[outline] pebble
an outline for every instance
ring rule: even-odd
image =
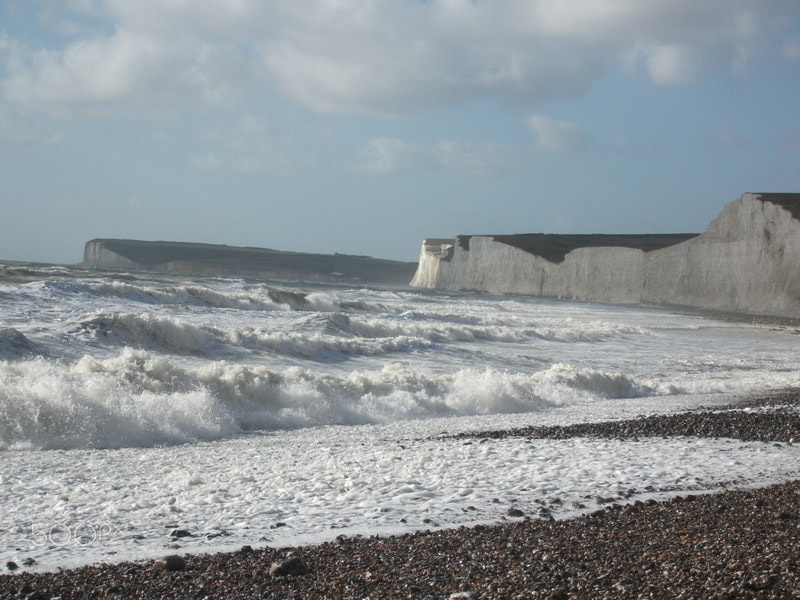
[[[269,575],[273,577],[280,577],[290,575],[301,575],[308,572],[308,568],[301,558],[293,556],[284,560],[273,562],[269,570]]]
[[[194,537],[192,533],[186,530],[177,529],[173,529],[170,533],[170,537],[175,538]]]
[[[178,555],[169,555],[158,559],[154,562],[154,566],[157,570],[164,571],[177,571],[185,569],[186,565],[186,562],[184,558]]]
[[[691,411],[677,414],[655,415],[631,420],[576,424],[565,426],[534,426],[516,429],[484,432],[469,432],[451,436],[456,439],[499,439],[509,437],[527,437],[533,439],[565,439],[575,437],[594,437],[635,440],[641,437],[655,437],[684,436],[714,438],[734,438],[744,441],[789,442],[800,437],[800,413],[788,406],[798,403],[794,393],[785,393],[715,409]],[[754,412],[747,408],[759,407],[762,412]]]
[[[0,575],[0,598],[15,598],[23,587],[48,599],[76,600],[81,598],[148,599],[246,598],[316,600],[323,598],[352,599],[425,599],[614,600],[694,598],[800,598],[800,554],[796,551],[800,505],[800,479],[757,489],[734,490],[660,502],[651,499],[633,504],[633,509],[609,503],[593,514],[562,521],[510,519],[499,525],[426,531],[394,536],[353,537],[298,549],[261,548],[193,557],[189,569],[179,556],[179,575],[166,568],[168,556],[148,564],[122,563],[46,573],[29,573],[15,565],[15,573]],[[628,428],[637,435],[715,435],[740,430],[745,438],[779,442],[788,435],[800,440],[796,414],[781,407],[787,397],[763,403],[767,410],[749,413],[749,423],[740,409],[722,410],[710,417],[704,412],[648,418],[629,423]],[[618,424],[600,423],[566,432],[560,429],[557,435],[584,435],[589,430],[617,436]],[[487,431],[485,440],[504,436]]]

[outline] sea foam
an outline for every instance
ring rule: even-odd
[[[178,389],[152,391],[161,386],[147,385],[147,369],[155,370],[158,366],[126,357],[114,377],[83,364],[70,368],[40,360],[12,363],[0,363],[0,449],[106,448],[174,444],[221,438],[235,433],[237,425],[230,412],[224,409],[215,398],[204,390]]]
[[[728,392],[743,393],[765,387],[783,388],[800,382],[796,369],[797,343],[792,331],[722,321],[652,309],[564,303],[521,298],[439,294],[343,286],[136,274],[111,277],[72,271],[34,282],[0,282],[0,448],[94,448],[171,445],[241,436],[254,432],[334,425],[388,424],[397,421],[518,413],[548,413],[559,407],[587,406],[617,399]]]
[[[39,360],[0,363],[0,448],[97,448],[164,445],[218,439],[254,430],[268,430],[340,424],[349,425],[438,417],[537,411],[564,404],[649,393],[653,390],[622,374],[608,374],[560,364],[531,375],[489,369],[461,369],[442,374],[426,373],[398,363],[389,364],[378,370],[354,370],[342,377],[298,367],[275,370],[263,367],[217,361],[198,367],[180,366],[161,356],[127,348],[118,355],[102,360],[86,356],[71,366]]]
[[[586,438],[535,441],[515,437],[485,445],[445,437],[456,432],[605,420],[724,404],[733,396],[800,385],[800,349],[794,327],[724,321],[666,310],[510,297],[382,289],[342,285],[135,273],[112,275],[80,269],[28,269],[9,272],[0,264],[0,459],[0,530],[7,542],[0,559],[45,569],[155,555],[163,551],[167,524],[196,533],[180,542],[184,552],[211,552],[217,543],[233,548],[259,542],[284,546],[348,534],[388,532],[496,521],[513,505],[534,516],[543,505],[563,517],[579,502],[596,511],[594,499],[652,486],[681,493],[754,477],[760,481],[797,472],[798,453],[791,445],[747,444],[734,440],[650,439],[624,442]],[[87,532],[97,534],[95,545],[84,545]]]

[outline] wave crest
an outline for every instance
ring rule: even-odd
[[[93,336],[99,341],[121,346],[131,346],[142,348],[184,352],[206,352],[224,336],[224,332],[214,327],[195,325],[179,319],[147,313],[108,313],[100,312],[81,318],[78,331]]]
[[[490,369],[463,369],[446,374],[426,373],[402,364],[389,364],[379,370],[355,370],[342,377],[293,366],[280,371],[221,361],[194,368],[179,366],[165,358],[128,348],[113,357],[102,360],[86,356],[70,367],[41,359],[12,363],[0,363],[0,448],[97,448],[185,443],[229,437],[248,431],[331,425],[349,425],[437,417],[540,411],[553,406],[598,399],[653,393],[652,389],[623,374],[612,374],[560,364],[531,375]]]
[[[611,373],[585,368],[579,368],[569,364],[557,363],[548,369],[535,374],[533,377],[543,384],[555,390],[562,389],[574,390],[584,395],[602,398],[630,398],[656,394],[656,390],[648,385],[622,373]]]

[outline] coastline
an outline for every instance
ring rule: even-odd
[[[800,225],[800,193],[747,193],[726,205],[702,234],[637,235],[575,234],[458,235],[448,243],[440,238],[422,242],[418,269],[411,283],[412,287],[456,291],[472,290],[495,294],[519,294],[543,298],[555,298],[636,305],[683,306],[715,312],[760,315],[793,319],[800,318],[796,291]]]
[[[504,523],[456,529],[427,531],[394,536],[343,538],[320,545],[296,548],[245,548],[233,553],[185,556],[185,567],[175,571],[159,569],[157,561],[96,565],[63,572],[0,575],[0,597],[61,598],[444,598],[463,591],[461,598],[678,598],[682,597],[791,598],[800,587],[800,558],[794,550],[800,527],[800,479],[756,489],[740,489],[684,496],[661,502],[636,500],[627,504],[612,503],[591,514],[563,521],[510,515]],[[741,401],[727,407],[637,419],[558,428],[468,434],[486,443],[504,435],[608,436],[627,440],[646,435],[711,437],[722,436],[784,444],[800,440],[800,416],[791,407],[800,405],[800,391],[793,390]],[[300,558],[307,572],[277,576],[269,574],[271,565],[291,555]]]

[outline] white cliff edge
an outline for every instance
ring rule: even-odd
[[[109,249],[106,245],[103,240],[91,240],[85,244],[83,264],[115,269],[126,269],[141,270],[142,266],[132,261]]]
[[[626,247],[579,247],[567,253],[562,262],[553,262],[488,236],[459,237],[455,240],[427,240],[423,242],[419,265],[411,287],[457,291],[476,291],[500,294],[518,294],[562,299],[655,305],[670,305],[737,313],[800,319],[800,222],[788,208],[800,206],[800,194],[746,194],[727,205],[702,235],[667,247],[648,251]]]

